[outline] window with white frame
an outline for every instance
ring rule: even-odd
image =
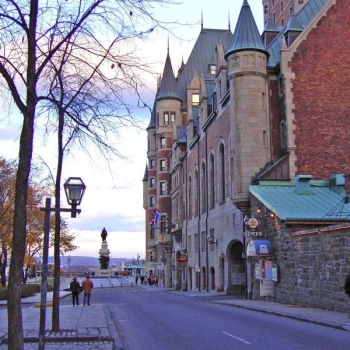
[[[163,181],[159,183],[160,191],[160,195],[166,195],[166,182],[163,182]]]
[[[211,75],[216,75],[216,65],[214,64],[210,64],[209,67],[209,71]]]
[[[168,125],[169,123],[169,112],[164,112],[164,125]]]
[[[150,199],[150,207],[155,207],[155,196],[151,196]]]
[[[166,141],[165,137],[160,137],[160,148],[163,149],[166,147]]]
[[[166,169],[166,161],[164,160],[160,160],[160,171],[165,171]]]
[[[150,178],[150,188],[154,188],[155,186],[155,178]]]

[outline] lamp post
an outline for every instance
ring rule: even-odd
[[[43,250],[42,275],[41,290],[40,316],[39,333],[39,350],[45,350],[45,332],[46,310],[46,295],[48,287],[47,283],[48,265],[49,238],[50,228],[50,216],[51,212],[70,212],[72,218],[75,218],[77,213],[82,211],[76,207],[81,203],[86,187],[81,178],[75,177],[70,177],[64,184],[64,188],[67,198],[68,204],[70,204],[72,208],[51,208],[51,198],[46,198],[45,208],[40,208],[41,211],[45,211],[44,229]]]

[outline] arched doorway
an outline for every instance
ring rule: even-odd
[[[243,244],[239,241],[234,241],[229,244],[227,252],[228,272],[228,285],[226,290],[227,294],[241,295],[245,293],[246,269],[245,261],[243,258],[244,248]]]
[[[205,290],[207,288],[206,281],[206,269],[203,265],[201,272],[202,272],[201,275],[202,288],[200,289]]]
[[[193,289],[193,281],[192,270],[193,272],[192,266],[189,266],[188,269],[188,289],[191,290]]]
[[[182,267],[180,262],[179,261],[180,256],[181,258],[181,253],[182,252],[178,251],[176,253],[175,271],[175,290],[181,290],[181,283]]]
[[[221,252],[219,259],[219,285],[217,290],[221,292],[224,292],[225,290],[224,285],[225,287],[225,255],[222,253]]]
[[[210,270],[210,288],[211,290],[215,290],[216,286],[215,281],[215,271],[214,267],[211,267]]]

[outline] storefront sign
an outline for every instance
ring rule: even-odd
[[[181,256],[176,260],[180,263],[187,263],[188,261],[188,259],[186,255],[183,255]]]
[[[264,235],[264,233],[263,232],[249,231],[245,231],[247,232],[242,232],[242,237],[263,237]]]

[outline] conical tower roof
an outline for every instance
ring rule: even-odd
[[[160,85],[159,91],[156,98],[156,101],[167,99],[173,100],[174,99],[181,101],[182,101],[179,94],[177,90],[177,82],[174,75],[172,65],[169,54],[169,50],[168,50],[163,73]]]
[[[245,50],[256,50],[264,52],[267,56],[269,55],[265,48],[261,38],[254,18],[250,7],[248,3],[248,0],[244,0],[239,17],[237,22],[235,31],[232,40],[231,44],[225,56],[226,60],[228,55],[234,52]]]

